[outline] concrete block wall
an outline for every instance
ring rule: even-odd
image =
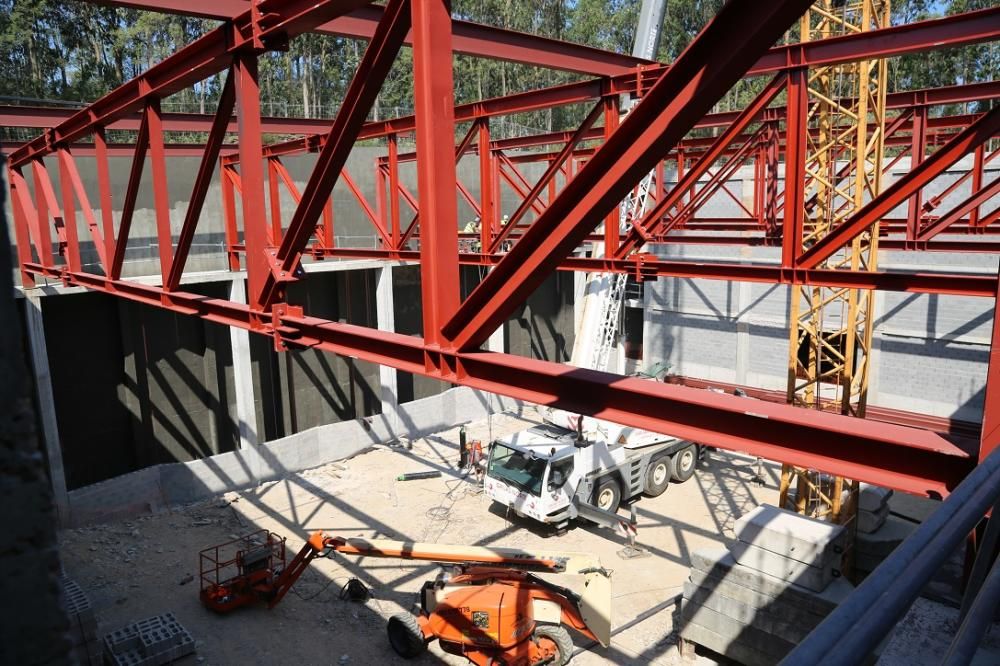
[[[774,389],[785,389],[788,347],[789,288],[779,285],[665,278],[646,285],[643,342],[645,368],[663,360],[671,364],[672,373]],[[993,299],[883,292],[877,294],[869,403],[971,421],[980,421],[993,315]],[[961,271],[996,275],[998,266],[997,256],[970,254],[881,252],[878,269],[935,272]],[[779,249],[723,246],[656,245],[656,254],[672,259],[774,264],[780,260]],[[942,191],[972,166],[968,157],[926,188],[929,196]],[[701,214],[707,217],[729,215],[716,194]],[[752,173],[743,169],[730,189],[752,192]],[[943,200],[940,212],[970,195],[968,183]],[[894,178],[908,171],[905,161],[893,171]],[[999,196],[984,206],[988,211],[1000,204]],[[987,181],[1000,172],[996,166],[986,174]],[[892,216],[904,216],[907,208],[901,207]]]

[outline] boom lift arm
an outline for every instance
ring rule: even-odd
[[[529,604],[537,600],[558,609],[555,621],[565,624],[606,646],[610,641],[611,576],[594,555],[573,552],[559,553],[511,548],[445,545],[382,539],[347,538],[314,532],[286,567],[284,563],[285,539],[263,530],[250,536],[202,551],[201,598],[204,605],[217,612],[225,613],[256,601],[264,601],[272,608],[281,601],[315,558],[327,557],[334,552],[349,555],[424,561],[455,566],[453,575],[425,585],[424,614],[418,620],[425,639],[440,638],[444,646],[454,621],[441,609],[448,606],[450,595],[458,589],[477,590],[480,595],[485,588],[516,589],[518,593],[507,597]],[[579,594],[541,578],[535,574],[573,574],[584,576],[584,592]],[[233,559],[220,558],[219,553],[227,546],[238,549]],[[427,588],[440,612],[427,607]],[[236,574],[227,578],[220,575],[221,571],[235,566]],[[462,652],[473,660],[472,650],[466,649]]]

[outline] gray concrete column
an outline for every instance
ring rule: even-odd
[[[379,365],[379,372],[381,407],[383,418],[391,434],[397,436],[399,429],[399,411],[397,373],[396,369],[385,365]],[[380,331],[395,332],[394,315],[393,280],[393,265],[386,265],[378,269],[376,289],[376,306],[377,326]]]
[[[67,487],[57,423],[47,351],[43,321],[41,297],[36,293],[25,298],[26,326],[37,396],[38,414],[42,427],[42,435],[45,446],[53,495],[60,524],[66,526],[70,524],[70,513]]]
[[[248,330],[237,327],[230,327],[230,331],[233,365],[236,413],[240,439],[239,446],[242,450],[255,448],[259,442],[255,406],[252,368]],[[230,291],[230,301],[238,303],[247,303],[245,280],[242,276],[231,280]]]

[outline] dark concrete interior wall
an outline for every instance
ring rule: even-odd
[[[569,362],[574,341],[574,278],[571,272],[557,271],[538,287],[522,306],[518,308],[505,325],[504,330],[506,348],[509,353],[542,360],[557,362]]]
[[[557,271],[538,288],[504,325],[505,348],[510,353],[527,357],[558,362],[569,362],[574,338],[574,279],[572,273]],[[393,275],[394,310],[396,332],[411,335],[422,335],[422,315],[419,265],[394,268]],[[400,403],[432,395],[448,387],[444,382],[399,371],[398,376]],[[462,266],[460,272],[460,286],[462,298],[466,298],[485,276],[485,269],[472,266]]]
[[[55,406],[68,486],[72,489],[153,464],[192,460],[235,449],[237,436],[232,395],[233,387],[231,348],[228,327],[105,295],[86,293],[44,298],[42,307]],[[191,291],[218,298],[227,296],[224,284],[193,285]]]
[[[393,295],[395,332],[407,335],[423,336],[421,281],[420,267],[416,265],[393,268]],[[399,404],[439,394],[450,387],[449,383],[423,376],[397,370],[397,400]]]
[[[262,441],[272,440],[317,426],[378,414],[380,409],[378,365],[315,350],[275,351],[271,339],[264,336],[250,335],[258,435]],[[293,285],[289,291],[289,302],[303,307],[309,315],[336,321],[371,327],[376,327],[375,296],[375,270],[312,273],[307,280]]]

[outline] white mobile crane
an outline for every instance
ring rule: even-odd
[[[671,479],[682,483],[693,475],[703,447],[690,441],[559,410],[548,410],[543,423],[492,442],[484,484],[485,493],[494,501],[532,519],[562,527],[579,517],[611,527],[623,524],[615,515],[621,503],[643,494],[656,497],[665,491]],[[627,274],[594,273],[588,276],[581,324],[576,336],[571,364],[602,371],[607,370],[610,353],[616,345]],[[664,16],[665,0],[644,0],[633,55],[654,60]],[[655,175],[651,171],[619,206],[620,232],[624,235],[645,212]],[[628,113],[637,101],[629,99],[622,113]],[[594,254],[601,257],[607,249],[598,244]]]

